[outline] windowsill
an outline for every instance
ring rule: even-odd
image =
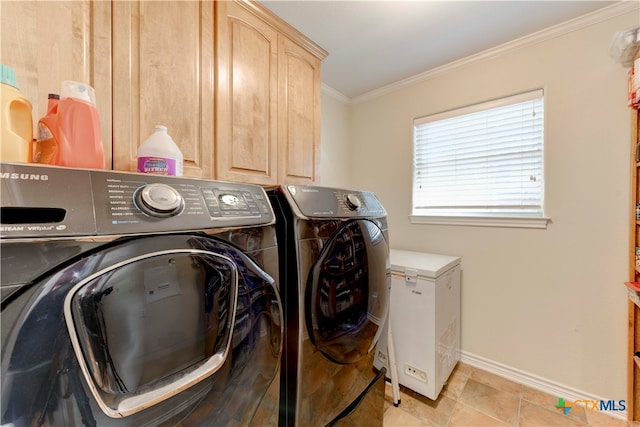
[[[443,216],[409,215],[410,224],[450,225],[466,226],[502,227],[513,228],[525,228],[546,229],[550,218],[544,217],[473,217],[451,216]]]

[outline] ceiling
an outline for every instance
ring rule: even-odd
[[[298,0],[294,1],[260,1],[268,8],[330,53],[322,62],[322,82],[348,98],[354,98],[399,81],[531,34],[614,4],[619,1],[572,0],[568,1],[453,1],[428,0],[416,1],[393,0],[381,1],[325,1]]]

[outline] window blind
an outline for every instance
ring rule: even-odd
[[[543,138],[544,100],[542,90],[531,92],[421,118],[414,120],[414,152],[413,215],[454,216],[513,216],[543,217],[544,178],[543,161]]]

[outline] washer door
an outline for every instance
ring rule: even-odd
[[[229,425],[235,420],[250,420],[277,373],[281,349],[282,325],[281,305],[274,281],[242,251],[223,241],[191,235],[174,235],[142,238],[108,245],[90,254],[84,254],[33,286],[2,310],[2,424],[29,425],[107,425],[113,427],[133,427],[183,424]]]
[[[372,220],[351,220],[340,226],[327,242],[311,270],[307,283],[305,294],[305,313],[308,332],[311,340],[325,356],[337,363],[354,363],[366,356],[376,344],[387,314],[390,277],[389,272],[389,248],[383,232]]]
[[[201,381],[221,369],[229,353],[236,326],[236,315],[238,288],[238,271],[235,263],[226,256],[206,251],[187,249],[155,252],[131,259],[95,273],[75,286],[67,296],[65,304],[65,316],[75,352],[90,389],[103,411],[112,418],[131,415],[170,397]]]

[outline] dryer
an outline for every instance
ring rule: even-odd
[[[283,302],[285,323],[280,402],[280,426],[322,426],[340,423],[356,426],[382,426],[384,406],[384,368],[378,372],[373,369],[374,349],[385,324],[389,307],[390,273],[388,231],[385,210],[373,193],[313,186],[290,185],[267,190],[276,215],[281,264],[281,298]]]
[[[2,198],[0,231],[1,273],[1,393],[0,424],[16,426],[147,426],[251,424],[255,416],[268,423],[277,423],[280,354],[282,349],[283,317],[278,287],[278,256],[275,232],[275,218],[264,190],[260,186],[142,174],[1,163],[0,168]]]

